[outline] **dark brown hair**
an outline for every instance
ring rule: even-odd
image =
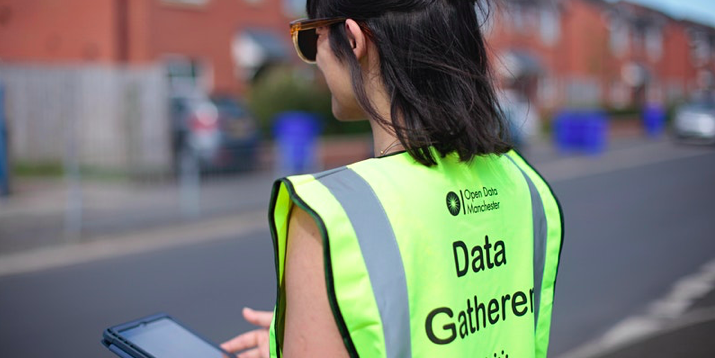
[[[429,147],[434,147],[441,157],[456,151],[461,161],[468,161],[478,155],[506,153],[512,147],[507,140],[508,132],[495,92],[484,39],[480,29],[479,19],[489,16],[489,5],[483,1],[457,0],[307,0],[307,11],[310,18],[334,17],[339,16],[350,18],[362,23],[369,29],[369,36],[376,46],[380,60],[382,80],[390,97],[392,118],[382,118],[371,103],[364,88],[364,78],[359,64],[353,53],[343,24],[331,25],[330,44],[337,58],[348,65],[351,73],[353,88],[359,103],[370,117],[375,118],[380,125],[393,130],[404,148],[419,162],[428,166],[437,164]]]

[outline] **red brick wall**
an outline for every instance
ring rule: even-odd
[[[126,0],[128,4],[127,14],[128,13],[126,28],[128,41],[127,58],[129,63],[143,63],[150,62],[154,60],[149,40],[149,34],[153,31],[152,26],[152,20],[150,16],[150,8],[153,2],[145,0]]]
[[[556,7],[550,8],[557,13],[555,20],[559,22],[557,39],[555,43],[545,43],[540,35],[539,20],[533,21],[525,21],[524,28],[520,31],[515,28],[513,20],[501,13],[496,13],[494,18],[496,26],[488,38],[489,43],[494,53],[499,53],[510,49],[525,50],[538,58],[543,69],[542,76],[555,79],[563,85],[563,81],[575,77],[588,77],[607,78],[618,67],[610,62],[608,42],[609,34],[603,19],[600,6],[582,1],[565,1]],[[564,89],[561,85],[557,91],[557,103],[564,100]],[[536,98],[532,98],[532,103],[538,107],[542,105]],[[531,16],[539,16],[538,12]]]
[[[608,38],[609,34],[602,17],[600,7],[583,1],[570,1],[565,4],[562,16],[564,19],[563,40],[559,49],[565,60],[558,67],[559,75],[592,76],[604,76],[609,55]]]
[[[662,60],[655,66],[662,81],[666,86],[670,83],[679,83],[686,91],[689,83],[693,83],[695,79],[695,74],[691,59],[691,51],[688,37],[683,26],[673,23],[668,23],[664,29],[663,34],[664,43]]]
[[[627,63],[633,62],[646,65],[655,81],[650,85],[665,96],[668,86],[675,85],[680,86],[686,94],[695,88],[699,71],[703,69],[715,70],[715,55],[711,56],[710,62],[702,66],[696,66],[692,60],[693,53],[687,28],[691,26],[698,26],[670,18],[651,9],[628,3],[611,4],[604,2],[580,0],[564,0],[557,5],[560,13],[560,35],[557,44],[545,44],[539,36],[538,21],[532,23],[532,27],[518,31],[513,20],[497,11],[494,18],[496,25],[488,38],[494,54],[509,50],[525,50],[537,57],[544,69],[541,79],[548,78],[561,83],[557,91],[557,102],[563,102],[566,93],[563,84],[571,79],[578,78],[597,79],[601,85],[601,98],[604,104],[610,104],[612,85],[622,81],[622,70]],[[628,45],[624,54],[618,56],[612,52],[610,41],[611,37],[609,11],[623,12],[625,8],[634,14],[648,18],[659,18],[663,22],[662,35],[662,56],[658,59],[648,57],[644,38],[638,44],[634,44],[631,32],[627,41]],[[538,106],[542,104],[537,101],[533,101]],[[501,11],[508,10],[505,6]],[[715,31],[711,29],[703,31]]]
[[[692,66],[690,57],[691,53],[690,49],[689,40],[684,28],[672,23],[667,25],[664,31],[664,52],[662,61],[658,65],[658,72],[667,78],[675,78],[686,79],[690,76],[688,68]]]
[[[204,5],[196,6],[175,4],[165,0],[0,0],[0,61],[13,62],[46,62],[57,63],[87,61],[107,63],[118,63],[125,62],[138,64],[161,61],[168,55],[177,54],[207,64],[212,80],[214,91],[234,93],[243,91],[243,81],[235,76],[233,61],[231,57],[231,42],[235,34],[247,28],[272,29],[281,36],[289,51],[288,18],[283,14],[282,0],[260,0],[255,5],[243,0],[210,0]]]
[[[105,63],[127,62],[137,64],[160,61],[167,55],[176,54],[206,63],[215,92],[242,92],[245,85],[240,77],[236,77],[230,51],[233,36],[246,28],[272,29],[281,36],[290,52],[290,44],[287,28],[288,18],[283,14],[282,0],[260,0],[253,5],[245,0],[209,0],[202,6],[177,5],[165,0],[0,0],[0,61],[13,62],[51,62],[58,63],[89,61]],[[638,60],[646,62],[661,82],[681,82],[685,90],[695,83],[698,71],[691,59],[692,54],[685,24],[672,20],[668,21],[663,32],[663,57],[657,61],[652,61],[642,54],[642,49],[630,50],[620,59],[610,53],[608,24],[603,12],[608,5],[594,1],[566,0],[559,4],[560,13],[559,40],[554,44],[545,44],[539,36],[538,13],[524,21],[524,30],[518,31],[498,13],[494,13],[497,25],[488,40],[495,53],[510,49],[526,49],[539,58],[547,76],[561,80],[573,77],[598,77],[603,84],[604,98],[608,98],[609,85],[620,78],[621,69],[627,61]],[[651,11],[634,6],[635,11]],[[706,67],[712,70],[714,65],[712,60]]]
[[[112,62],[116,55],[115,21],[114,0],[0,0],[0,60],[8,62],[72,62],[83,61]]]
[[[213,72],[214,92],[233,92],[243,90],[242,81],[234,75],[233,61],[231,57],[231,43],[235,34],[247,28],[273,29],[276,33],[283,36],[286,46],[290,45],[288,31],[288,19],[282,15],[281,0],[263,0],[254,5],[250,5],[244,0],[211,0],[204,6],[184,6],[154,0],[149,7],[150,29],[146,39],[150,60],[161,60],[164,55],[181,54],[208,64]],[[140,44],[143,40],[135,41]]]

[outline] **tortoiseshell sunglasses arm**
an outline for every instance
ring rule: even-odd
[[[327,26],[344,21],[348,18],[342,17],[332,18],[310,19],[301,19],[290,22],[290,31],[292,35],[302,30],[307,30]]]

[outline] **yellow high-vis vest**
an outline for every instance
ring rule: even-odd
[[[427,167],[418,163],[407,153],[367,160],[319,174],[294,176],[278,180],[274,185],[269,218],[274,243],[278,286],[278,296],[270,331],[271,357],[281,357],[285,315],[284,276],[289,212],[292,205],[298,205],[315,219],[322,236],[327,293],[334,317],[348,352],[355,357],[545,357],[547,352],[555,283],[563,237],[562,217],[558,202],[546,182],[515,151],[502,155],[477,156],[469,163],[460,163],[455,153],[438,159],[435,166]]]

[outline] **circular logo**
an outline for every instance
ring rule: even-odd
[[[459,197],[456,193],[452,192],[449,192],[446,197],[446,201],[447,207],[451,215],[456,216],[458,216],[460,212],[461,207],[461,203]]]

